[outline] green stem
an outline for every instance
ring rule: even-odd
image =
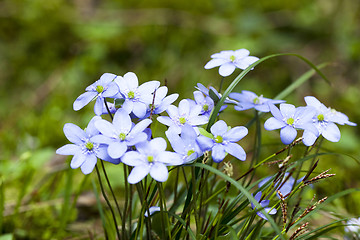
[[[166,226],[168,233],[168,239],[172,239],[170,227],[169,214],[168,216],[166,204],[164,191],[162,185],[162,183],[158,182],[157,181],[158,191],[159,189],[160,203],[160,207],[162,214],[162,222],[164,229],[163,233],[165,233],[165,226],[164,221],[166,221]],[[166,219],[164,219],[164,214],[166,217]]]
[[[116,232],[118,239],[121,239],[120,232],[119,234],[118,226],[115,214],[113,209],[107,196],[103,187],[102,181],[101,179],[99,170],[97,165],[95,165],[95,167],[99,183],[101,190],[101,191],[108,206],[111,212],[115,227],[116,231]]]

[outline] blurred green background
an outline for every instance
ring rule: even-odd
[[[45,239],[95,235],[102,230],[92,203],[85,202],[90,198],[79,198],[76,211],[66,203],[73,202],[72,195],[85,189],[91,194],[91,181],[83,176],[78,169],[69,171],[69,158],[54,155],[55,150],[68,142],[62,130],[64,124],[69,121],[84,128],[93,114],[92,104],[77,112],[72,111],[72,102],[106,71],[123,76],[128,71],[134,71],[142,82],[155,79],[167,84],[170,93],[179,92],[181,98],[192,98],[192,93],[197,82],[218,87],[220,79],[217,69],[207,70],[203,68],[211,54],[224,50],[249,49],[253,56],[262,57],[270,54],[290,52],[302,55],[316,64],[329,63],[322,71],[331,80],[331,86],[316,75],[284,100],[297,105],[304,105],[303,96],[314,95],[325,104],[347,114],[352,122],[360,123],[360,83],[359,79],[360,47],[360,0],[304,0],[300,1],[270,0],[247,1],[237,0],[216,1],[212,0],[184,1],[166,0],[139,1],[69,0],[0,0],[0,151],[1,203],[0,234],[15,233],[17,238],[30,239]],[[305,63],[294,57],[280,57],[262,63],[241,82],[237,90],[246,89],[268,97],[273,97],[310,68]],[[318,186],[320,194],[329,194],[353,187],[360,187],[359,166],[352,158],[337,155],[320,162],[321,169],[333,168],[336,178]],[[359,159],[360,137],[358,127],[340,126],[342,138],[338,144],[325,142],[324,147],[330,151],[341,152]],[[336,202],[336,209],[346,216],[360,215],[359,196],[354,194]],[[248,119],[242,120],[234,110],[226,115],[231,125],[245,124]],[[226,79],[225,86],[241,71],[237,71]],[[122,181],[110,170],[114,180]],[[272,140],[279,137],[274,132]],[[82,212],[80,207],[87,210]]]

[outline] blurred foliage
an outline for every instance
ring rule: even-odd
[[[218,86],[220,78],[216,70],[203,69],[211,54],[222,50],[248,48],[254,56],[262,57],[272,53],[291,52],[301,54],[316,64],[328,62],[329,66],[323,70],[331,81],[330,86],[317,75],[285,100],[291,103],[304,106],[303,96],[314,95],[325,104],[347,114],[353,122],[360,123],[360,83],[359,79],[360,49],[360,2],[352,0],[311,0],[295,1],[273,0],[244,1],[232,0],[216,1],[212,0],[186,1],[164,0],[140,1],[62,0],[1,0],[0,5],[0,179],[5,202],[0,227],[2,233],[15,233],[17,238],[36,239],[61,238],[65,236],[76,236],[78,232],[92,237],[97,234],[94,221],[82,228],[76,225],[87,219],[93,221],[97,219],[74,212],[84,207],[96,217],[96,207],[87,204],[71,210],[64,210],[65,202],[75,202],[70,196],[91,188],[90,182],[84,179],[79,170],[74,170],[72,190],[66,189],[69,161],[54,154],[55,149],[67,143],[61,127],[68,121],[84,127],[94,113],[89,105],[79,112],[72,111],[72,103],[85,89],[106,71],[121,75],[131,70],[138,75],[140,82],[155,79],[167,84],[170,92],[179,92],[182,98],[191,98],[196,82]],[[310,68],[296,58],[282,57],[260,64],[237,88],[238,92],[245,88],[271,98]],[[332,168],[337,178],[316,186],[319,194],[330,194],[351,187],[360,187],[359,164],[350,157],[334,155],[319,163],[322,169]],[[342,139],[338,144],[326,142],[323,146],[335,152],[343,152],[359,159],[360,136],[359,128],[341,127]],[[344,197],[335,208],[344,214],[360,215],[360,208],[357,203],[360,199],[360,194]],[[235,111],[230,111],[232,125],[245,124],[247,120],[239,120]],[[269,134],[263,141],[269,143],[279,135]],[[120,180],[116,173],[110,173],[115,182]],[[69,222],[74,222],[58,232],[59,227]],[[65,217],[63,211],[73,212]]]

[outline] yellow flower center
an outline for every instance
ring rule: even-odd
[[[96,90],[98,93],[102,93],[104,91],[104,87],[100,85],[98,85],[97,87],[96,85]]]
[[[119,135],[119,139],[123,141],[125,140],[126,136],[126,134],[124,133],[120,133]]]
[[[237,58],[233,55],[232,56],[231,54],[230,59],[233,63],[236,59]]]
[[[324,121],[324,115],[323,114],[319,114],[317,117],[318,121]]]
[[[195,152],[194,150],[190,150],[187,152],[187,156],[189,156]]]
[[[147,156],[147,159],[149,163],[153,163],[154,161],[154,157],[150,155],[151,156]]]
[[[295,121],[293,118],[288,118],[286,121],[287,124],[289,125],[293,125]]]
[[[209,106],[206,104],[204,104],[203,107],[203,109],[205,112],[209,110]]]
[[[186,118],[184,117],[180,117],[179,120],[180,124],[185,124],[186,122]]]
[[[129,91],[128,94],[128,98],[133,99],[135,97],[135,93],[133,91]]]
[[[215,138],[215,142],[218,143],[222,143],[223,141],[223,140],[222,136],[218,136]]]
[[[87,142],[85,145],[85,146],[88,150],[92,150],[94,146],[92,142]]]

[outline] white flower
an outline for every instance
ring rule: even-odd
[[[224,77],[228,76],[232,74],[236,68],[239,68],[243,70],[258,60],[260,59],[258,58],[253,56],[249,56],[250,52],[246,49],[238,49],[240,50],[232,51],[233,50],[221,51],[220,53],[216,53],[212,55],[211,56],[212,60],[211,60],[205,65],[205,69],[210,69],[215,67],[220,66],[219,70],[219,74]]]

